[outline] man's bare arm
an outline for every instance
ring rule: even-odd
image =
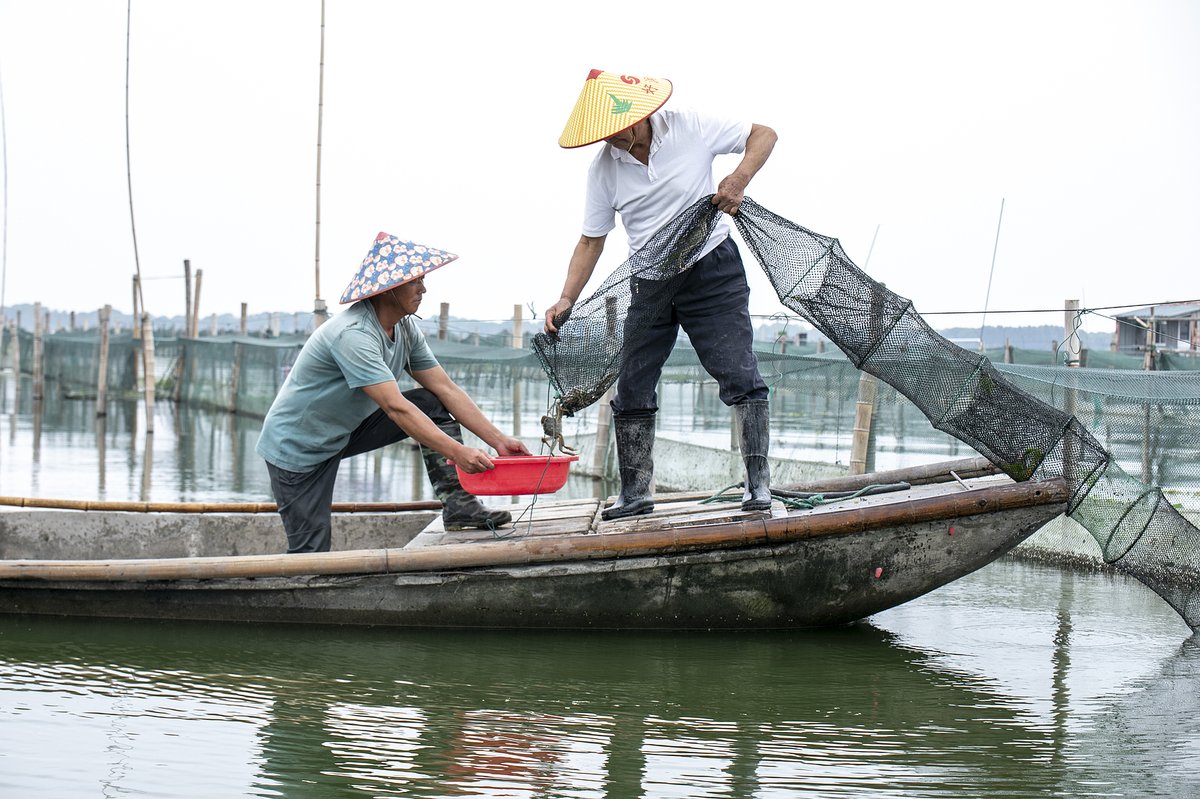
[[[547,333],[557,333],[555,317],[571,309],[592,275],[604,248],[606,236],[595,237],[581,236],[573,252],[568,269],[568,274],[559,300],[546,311],[544,328]]]
[[[752,124],[743,157],[737,168],[720,182],[712,202],[726,213],[735,214],[744,197],[744,191],[749,183],[767,161],[778,138],[774,130],[766,126],[756,124]]]

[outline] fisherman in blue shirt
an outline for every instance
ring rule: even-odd
[[[420,443],[430,480],[443,506],[443,520],[446,530],[495,529],[512,521],[509,511],[489,509],[461,487],[454,464],[470,475],[495,467],[488,452],[463,444],[461,424],[502,455],[530,455],[523,442],[498,430],[438,363],[413,317],[423,299],[425,274],[455,260],[458,256],[381,233],[340,302],[354,304],[319,327],[306,343],[265,418],[256,451],[266,460],[272,488],[287,535],[289,553],[328,551],[331,547],[331,517],[333,490],[340,460],[410,438]],[[421,387],[402,392],[397,381],[404,371]]]

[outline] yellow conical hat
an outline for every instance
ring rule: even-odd
[[[673,87],[668,79],[613,74],[593,69],[588,77],[559,140],[560,146],[564,148],[580,147],[605,139],[630,127],[657,111],[670,97]]]

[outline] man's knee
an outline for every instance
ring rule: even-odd
[[[424,388],[417,388],[403,392],[403,396],[411,402],[423,413],[440,426],[454,421],[453,417],[434,393]]]

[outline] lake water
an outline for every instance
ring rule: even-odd
[[[262,421],[256,418],[158,401],[155,406],[153,435],[147,435],[144,405],[137,399],[110,399],[105,416],[97,417],[94,399],[65,397],[54,383],[47,383],[45,401],[33,403],[30,379],[0,374],[0,495],[90,500],[249,502],[272,501],[266,467],[254,451]],[[772,456],[847,466],[852,435],[853,391],[848,397],[810,396],[801,392],[779,392],[772,407]],[[405,444],[343,461],[335,491],[335,501],[377,502],[433,499],[417,448]],[[711,388],[684,382],[660,386],[659,436],[717,449],[730,448],[730,414]],[[469,373],[458,377],[489,417],[503,430],[540,436],[540,418],[549,404],[545,387],[528,380],[515,415],[511,383],[498,381],[494,375]],[[905,416],[917,414],[911,407],[891,412],[874,460],[877,470],[971,456],[977,453],[949,436],[930,429],[923,435],[894,436],[892,429],[905,430]],[[568,441],[576,444],[596,437],[596,404],[563,423]],[[557,498],[572,498],[615,493],[617,486],[573,476]],[[712,487],[717,490],[725,484],[724,474]]]
[[[0,797],[710,797],[1194,797],[1200,795],[1200,644],[1169,606],[1134,580],[1112,575],[1072,573],[1005,558],[927,596],[843,629],[792,633],[674,634],[459,632],[92,621],[0,616]],[[137,402],[114,403],[99,427],[90,401],[50,399],[38,410],[24,398],[27,389],[8,378],[0,392],[0,494],[98,499],[268,500],[265,470],[253,452],[258,421],[159,404],[150,438]],[[348,460],[339,479],[339,498],[371,501],[429,496],[413,450]],[[590,495],[596,485],[588,479],[567,487],[568,494]]]
[[[850,627],[824,631],[744,635],[393,631],[372,629],[221,626],[0,617],[0,795],[7,797],[586,797],[1029,797],[1034,796],[1195,797],[1200,789],[1195,763],[1200,751],[1200,646],[1166,604],[1130,580],[1002,560],[928,596]]]

